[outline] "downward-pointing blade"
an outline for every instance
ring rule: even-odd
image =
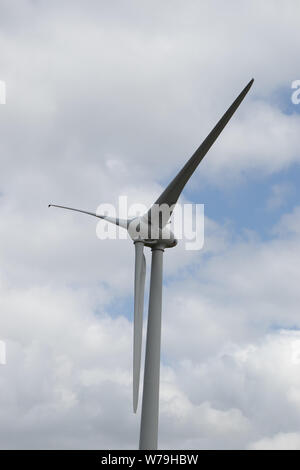
[[[138,402],[140,377],[141,357],[142,341],[143,319],[144,290],[145,282],[146,263],[143,251],[144,247],[144,243],[140,241],[135,241],[135,271],[134,294],[134,333],[133,356],[133,407],[134,413],[136,413]]]

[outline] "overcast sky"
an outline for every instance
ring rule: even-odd
[[[82,1],[0,0],[0,80],[6,81],[6,104],[0,104],[0,340],[6,341],[7,365],[0,365],[0,448],[137,448],[140,416],[132,414],[132,380],[133,246],[129,240],[99,240],[96,236],[96,218],[46,208],[49,202],[93,210],[101,203],[116,203],[119,195],[128,195],[130,202],[152,203],[201,142],[252,76],[255,83],[239,110],[197,170],[183,194],[182,201],[205,204],[205,243],[202,251],[185,251],[183,243],[165,253],[159,443],[160,448],[223,449],[300,448],[300,246],[299,147],[300,105],[292,103],[292,81],[300,79],[299,0],[272,1],[156,0]]]

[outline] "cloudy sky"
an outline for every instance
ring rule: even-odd
[[[252,76],[256,81],[243,104],[191,179],[181,201],[205,204],[205,243],[202,251],[185,251],[183,243],[165,253],[159,443],[160,448],[223,449],[300,448],[300,245],[299,148],[300,105],[292,103],[292,82],[300,79],[299,2],[295,0],[276,1],[154,0],[84,1],[0,0],[0,80],[6,81],[6,105],[0,105],[0,241],[0,340],[6,342],[7,364],[0,366],[0,448],[136,448],[138,440],[140,413],[132,414],[132,370],[133,244],[128,240],[99,240],[96,235],[97,219],[47,208],[49,202],[95,210],[100,203],[116,203],[119,195],[127,195],[130,202],[152,203],[201,142]]]

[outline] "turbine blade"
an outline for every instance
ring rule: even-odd
[[[110,217],[109,216],[99,215],[95,213],[83,210],[73,208],[69,207],[52,204],[49,204],[48,207],[55,207],[70,210],[75,211],[94,216],[96,217],[107,221],[120,226],[127,229],[129,224],[130,220],[123,219]]]
[[[159,197],[154,204],[144,216],[147,222],[152,219],[158,220],[160,228],[163,228],[167,223],[172,213],[173,207],[176,203],[184,187],[204,157],[218,137],[237,109],[250,89],[255,79],[252,79],[246,86],[222,117],[210,133],[192,156]],[[162,212],[158,219],[158,215],[154,212],[159,212],[159,208],[162,204],[166,204],[170,209],[168,219],[166,213]]]
[[[141,361],[142,338],[143,322],[144,291],[145,284],[146,262],[143,251],[144,247],[144,242],[137,241],[135,244],[135,270],[134,293],[134,332],[133,355],[133,409],[135,414],[137,410],[139,391]]]

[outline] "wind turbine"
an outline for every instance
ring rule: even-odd
[[[142,406],[139,448],[144,450],[149,449],[153,450],[157,449],[158,433],[160,355],[161,337],[161,319],[163,268],[163,256],[164,250],[175,246],[177,242],[173,233],[167,225],[180,195],[184,187],[206,154],[235,112],[252,86],[254,79],[252,79],[242,91],[199,147],[159,197],[147,213],[142,216],[129,219],[115,218],[69,207],[49,204],[51,206],[80,212],[94,216],[127,229],[134,243],[135,251],[134,302],[134,329],[133,352],[133,409],[136,413],[138,401],[140,376],[142,339],[144,293],[146,264],[144,253],[144,247],[150,247],[152,252],[150,288],[148,318]]]

